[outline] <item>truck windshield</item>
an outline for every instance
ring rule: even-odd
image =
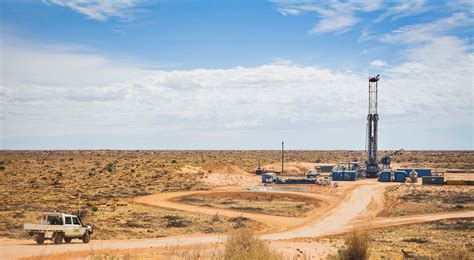
[[[80,225],[79,221],[77,217],[73,217],[72,220],[73,220],[73,224],[76,225]]]

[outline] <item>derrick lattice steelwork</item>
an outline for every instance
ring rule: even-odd
[[[379,78],[379,74],[375,77],[369,77],[369,109],[367,119],[367,151],[368,157],[366,163],[366,177],[371,178],[376,178],[379,171],[377,153],[377,143],[378,121],[379,117],[377,113],[377,91]]]

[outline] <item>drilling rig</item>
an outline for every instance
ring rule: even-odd
[[[391,157],[404,151],[403,147],[402,149],[395,151],[390,154],[386,155],[381,158],[380,162],[382,165],[382,169],[389,170],[391,169],[391,165],[390,167],[391,161]]]
[[[377,155],[377,143],[378,125],[377,102],[377,91],[379,78],[379,74],[375,77],[369,77],[369,109],[367,119],[367,151],[368,157],[366,163],[366,178],[376,178],[379,171]]]

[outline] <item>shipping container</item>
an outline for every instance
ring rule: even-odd
[[[417,172],[417,177],[432,176],[432,170],[430,169],[416,169],[408,168],[404,168],[402,169],[397,169],[397,171],[404,171],[405,173],[405,177],[409,177],[412,170],[415,170],[416,174]]]
[[[406,177],[405,174],[406,174],[405,171],[396,171],[394,174],[394,182],[405,182]]]
[[[356,177],[356,171],[344,171],[343,174],[343,180],[346,181],[355,181]]]
[[[332,180],[337,181],[343,180],[342,179],[342,171],[334,171],[334,173],[333,171],[331,175],[332,179]]]
[[[380,182],[390,182],[391,180],[391,172],[389,171],[384,171],[380,172],[378,180]]]
[[[433,176],[432,175],[432,170],[430,169],[415,169],[415,170],[417,173],[417,177]]]
[[[401,171],[405,172],[405,177],[408,178],[413,169],[404,168],[402,169],[397,169],[397,171]]]
[[[355,181],[357,172],[355,171],[333,171],[331,175],[333,181]]]
[[[425,185],[443,185],[444,183],[444,177],[442,176],[423,176],[422,179],[422,184]]]

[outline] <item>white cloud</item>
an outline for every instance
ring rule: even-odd
[[[429,125],[432,129],[436,129],[436,125],[444,125],[447,120],[452,119],[472,118],[473,114],[472,97],[474,53],[468,51],[469,47],[462,41],[454,37],[441,37],[422,47],[411,49],[408,55],[409,59],[405,62],[396,66],[389,67],[383,72],[388,78],[382,82],[390,87],[381,94],[387,97],[383,102],[390,106],[401,108],[400,113],[410,113],[420,121],[419,123],[425,127]],[[434,122],[425,122],[431,118]],[[400,105],[405,103],[406,107],[401,107]],[[424,119],[424,115],[431,115]]]
[[[172,130],[176,132],[193,129],[208,131],[225,128],[256,128],[307,123],[333,125],[350,120],[364,120],[366,112],[366,100],[367,76],[359,72],[339,72],[317,67],[298,65],[286,60],[276,59],[273,63],[254,67],[237,67],[226,69],[202,69],[169,71],[136,69],[136,65],[123,64],[118,71],[116,63],[103,56],[62,51],[58,53],[48,49],[17,45],[1,47],[8,50],[15,49],[11,57],[2,60],[2,79],[0,91],[2,136],[38,136],[68,134],[151,134]],[[434,122],[433,117],[460,115],[472,112],[472,68],[473,56],[465,42],[452,37],[443,37],[421,48],[412,49],[408,54],[408,60],[402,64],[384,67],[380,88],[380,108],[384,119],[394,115],[411,117],[415,115],[428,118],[428,124]]]
[[[138,0],[42,0],[48,4],[53,4],[69,8],[77,12],[87,16],[89,18],[100,21],[104,21],[111,17],[118,17],[122,19],[129,19],[130,17],[128,11],[137,4]]]
[[[474,2],[470,0],[451,0],[446,4],[450,9],[454,10],[470,12],[474,12]]]
[[[392,21],[405,17],[416,15],[423,13],[429,10],[429,7],[425,5],[427,0],[404,0],[402,1],[397,1],[393,2],[393,5],[389,6],[386,11],[381,14],[376,20],[377,23],[387,18],[391,18]]]
[[[280,13],[286,16],[287,15],[298,15],[302,12],[301,11],[297,9],[287,8],[281,8],[277,9]]]
[[[429,23],[412,25],[402,27],[395,30],[388,34],[385,34],[380,37],[380,41],[390,43],[417,43],[430,41],[436,37],[450,31],[450,30],[461,27],[469,26],[473,26],[473,21],[472,17],[465,13],[456,13],[448,17],[439,19],[435,21]]]
[[[351,27],[358,22],[358,19],[353,16],[354,15],[348,14],[344,14],[346,15],[338,15],[327,17],[323,19],[321,19],[318,25],[313,28],[312,32],[318,33],[333,32],[337,32],[342,33],[349,29]]]
[[[386,66],[383,72],[388,78],[386,84],[394,86],[388,90],[387,95],[394,97],[386,101],[396,107],[396,103],[414,103],[418,100],[420,102],[419,106],[407,107],[405,111],[412,111],[412,115],[422,114],[429,110],[433,113],[439,113],[437,120],[447,120],[442,117],[448,110],[453,118],[472,117],[473,113],[472,98],[473,93],[474,57],[470,43],[455,36],[449,35],[453,29],[466,26],[472,26],[472,18],[464,13],[457,13],[445,18],[441,18],[430,23],[413,25],[402,27],[382,36],[379,40],[386,43],[399,45],[402,49],[399,55],[405,59],[402,63],[391,66]],[[406,97],[400,98],[399,93],[409,93]],[[449,108],[444,104],[455,105]]]
[[[325,33],[329,32],[342,33],[348,30],[361,20],[355,16],[360,12],[364,13],[378,10],[381,6],[381,1],[374,1],[354,0],[345,2],[335,1],[326,2],[302,0],[276,0],[272,1],[277,5],[277,10],[284,15],[298,15],[304,12],[313,12],[317,14],[320,19],[311,31],[314,33]]]
[[[340,111],[340,118],[352,117],[355,110],[331,105],[342,101],[357,107],[356,92],[365,86],[354,87],[351,83],[364,79],[358,75],[347,75],[329,70],[297,65],[288,60],[277,58],[270,64],[249,68],[237,67],[229,69],[201,69],[176,71],[144,70],[133,64],[125,64],[100,55],[78,51],[73,48],[53,48],[39,44],[32,45],[6,40],[2,45],[0,97],[2,136],[27,136],[50,135],[65,133],[88,134],[115,132],[120,133],[129,133],[131,124],[136,134],[172,128],[181,129],[200,127],[207,129],[261,126],[280,120],[300,122],[332,120],[331,111]],[[326,105],[319,100],[327,100]]]
[[[68,88],[85,87],[90,87],[100,85],[106,85],[115,82],[121,82],[136,77],[142,77],[147,74],[146,70],[138,69],[133,68],[133,64],[112,60],[104,56],[94,54],[89,48],[70,44],[52,45],[37,44],[33,45],[20,40],[4,37],[1,42],[2,56],[0,61],[1,71],[0,70],[2,84],[12,86],[18,86],[35,85]]]
[[[379,60],[375,60],[371,62],[370,65],[376,67],[382,67],[387,66],[387,63],[385,61]]]

